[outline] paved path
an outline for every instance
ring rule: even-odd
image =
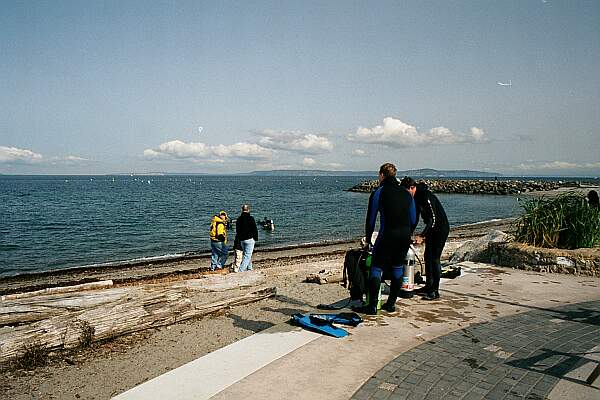
[[[570,373],[589,364],[587,369],[591,371],[598,361],[598,341],[600,337],[600,300],[551,309],[540,309],[471,326],[422,344],[399,356],[380,370],[351,397],[356,400],[375,399],[469,399],[543,399],[548,397],[554,387],[561,379],[585,385],[584,380],[569,377]],[[594,388],[595,394],[600,399],[600,389]]]
[[[482,399],[540,398],[579,400],[600,398],[600,379],[590,386],[584,383],[600,359],[600,279],[519,271],[466,262],[461,264],[466,273],[458,279],[443,282],[442,298],[431,303],[417,298],[400,300],[396,312],[366,317],[358,327],[348,328],[350,335],[342,339],[305,333],[301,328],[284,324],[265,330],[151,380],[122,394],[119,399],[154,399],[176,394],[178,398],[222,400],[335,399]],[[297,345],[290,345],[290,337],[300,339]],[[290,311],[286,304],[282,312]]]

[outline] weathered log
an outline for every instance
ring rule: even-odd
[[[127,295],[134,297],[138,296],[138,292],[144,288],[169,287],[175,290],[201,293],[220,292],[235,288],[240,288],[254,286],[264,283],[265,277],[259,272],[246,272],[241,274],[215,275],[206,276],[199,279],[188,280],[166,284],[112,288],[104,290],[90,290],[75,292],[68,287],[58,288],[52,288],[58,290],[50,292],[42,291],[31,292],[17,295],[9,295],[7,300],[0,301],[0,326],[9,325],[15,325],[39,321],[69,312],[80,311],[97,307],[103,304],[115,302]]]
[[[69,286],[53,287],[35,291],[20,293],[18,293],[1,296],[0,300],[4,301],[33,297],[43,295],[59,294],[64,293],[76,292],[86,290],[104,289],[113,286],[113,280],[105,280],[103,281],[93,282],[76,285]]]
[[[102,340],[137,331],[170,324],[191,318],[205,316],[227,307],[246,304],[272,296],[276,293],[275,287],[267,287],[237,296],[210,302],[200,302],[186,289],[158,286],[148,287],[128,292],[114,301],[100,305],[91,309],[72,311],[30,324],[13,328],[5,327],[0,330],[0,363],[19,356],[26,346],[36,346],[47,349],[73,348],[85,342]]]

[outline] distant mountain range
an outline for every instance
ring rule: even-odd
[[[351,176],[372,177],[373,179],[377,177],[377,171],[342,171],[320,170],[271,170],[267,171],[254,171],[246,173],[218,174],[219,175],[239,175],[262,176]],[[446,177],[451,178],[463,177],[464,178],[477,178],[502,177],[502,174],[468,170],[439,170],[426,168],[424,169],[405,170],[396,172],[398,177],[408,176],[421,178],[425,177],[438,178]],[[102,174],[100,175],[119,176],[125,175],[136,176],[199,176],[214,175],[216,174],[202,173],[161,172],[139,172],[133,173],[120,173]],[[6,174],[0,173],[0,175],[5,175],[9,176],[11,174]]]
[[[242,175],[267,176],[360,176],[377,177],[377,171],[338,171],[316,170],[271,170],[269,171],[254,171]],[[421,169],[398,171],[396,176],[427,177],[453,177],[491,177],[502,176],[502,174],[467,170],[439,170],[426,168],[428,169]]]

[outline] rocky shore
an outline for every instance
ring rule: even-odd
[[[562,188],[578,188],[581,183],[572,181],[538,181],[502,180],[466,179],[462,180],[446,179],[424,179],[419,181],[425,182],[432,191],[436,193],[477,194],[511,195],[532,192],[543,192],[555,190]],[[347,190],[354,192],[364,192],[368,193],[373,191],[377,188],[379,184],[377,180],[369,180],[358,184]]]

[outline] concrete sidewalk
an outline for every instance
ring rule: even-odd
[[[116,399],[255,399],[351,399],[412,399],[545,398],[600,399],[599,378],[591,386],[584,382],[598,364],[600,343],[600,278],[533,273],[465,262],[460,264],[467,273],[442,285],[441,297],[438,301],[426,302],[417,297],[399,301],[396,312],[369,317],[358,327],[348,329],[351,335],[342,339],[327,337],[284,324],[263,331],[180,367],[119,395]]]

